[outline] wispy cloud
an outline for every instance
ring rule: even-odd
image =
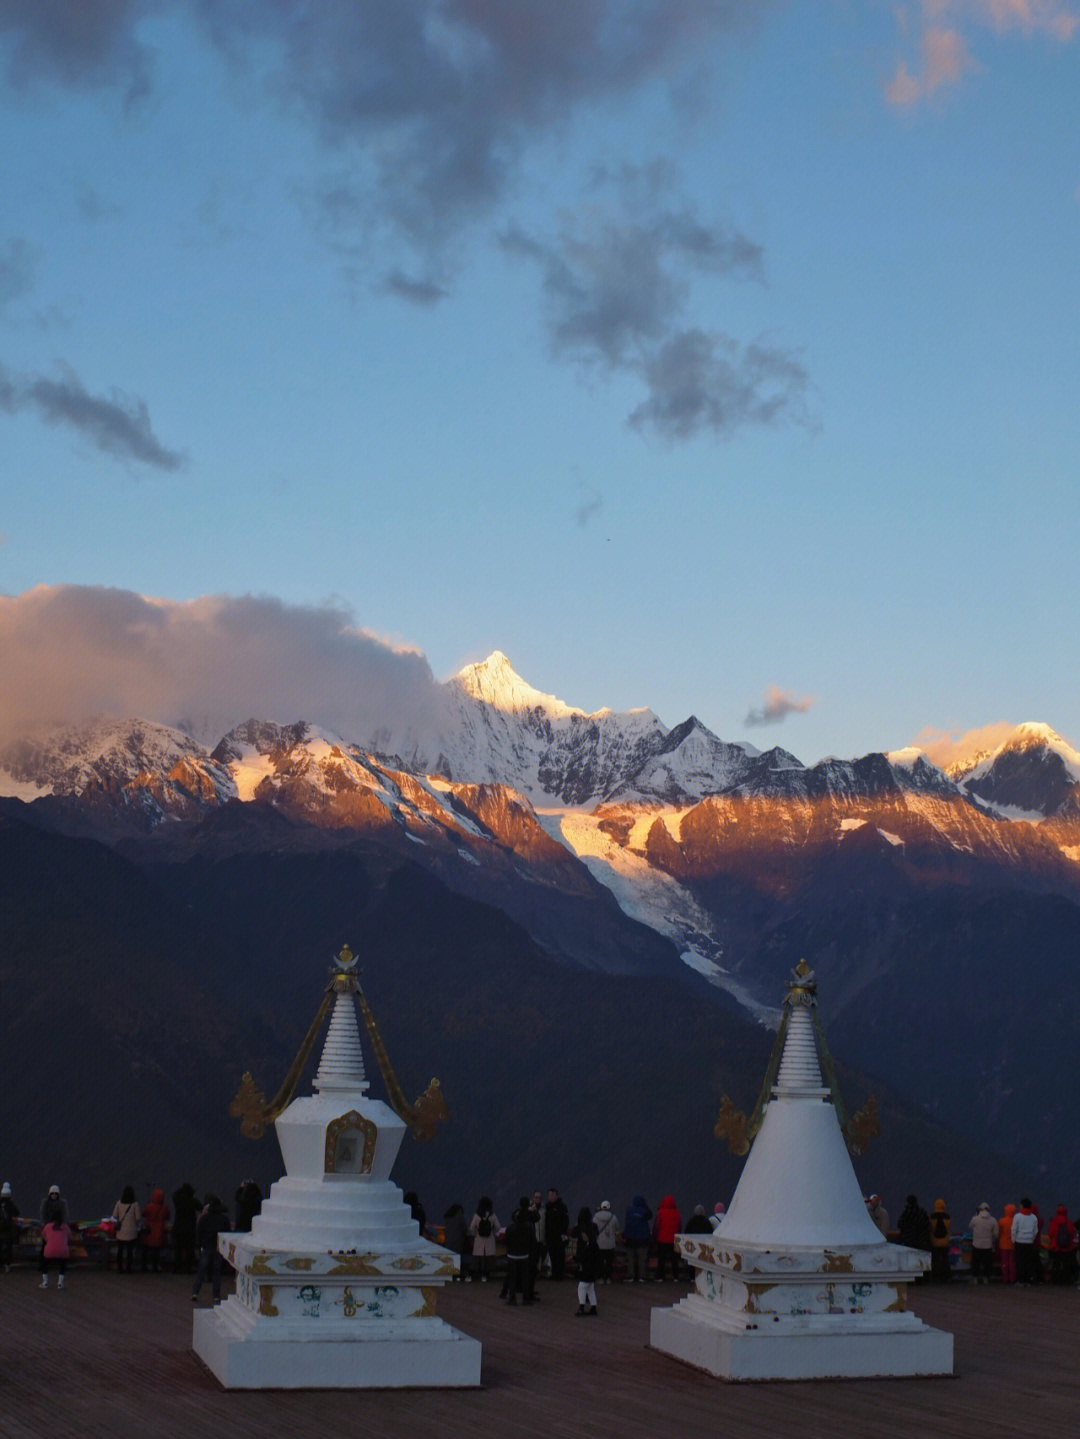
[[[983,68],[971,52],[972,37],[984,29],[1000,35],[1016,32],[1028,37],[1039,34],[1064,44],[1072,40],[1080,29],[1080,16],[1067,0],[921,0],[917,8],[905,4],[896,8],[901,30],[915,33],[918,57],[910,68],[906,58],[898,58],[893,76],[884,89],[887,102],[900,109],[909,109],[958,84],[966,74]]]
[[[8,304],[28,293],[33,289],[36,254],[34,249],[24,238],[12,237],[0,246],[0,312]]]
[[[59,378],[17,375],[0,366],[0,411],[10,414],[32,409],[48,424],[65,426],[88,439],[100,450],[115,457],[169,471],[180,469],[185,459],[182,453],[165,447],[153,432],[146,401],[114,391],[107,397],[90,394],[71,368],[61,365]]]
[[[797,698],[791,691],[783,690],[773,684],[766,689],[762,704],[749,710],[743,724],[750,727],[780,723],[791,713],[804,713],[810,709],[814,703],[814,697]]]
[[[16,596],[0,596],[0,650],[4,657],[4,684],[0,688],[0,737],[9,737],[40,721],[75,722],[97,714],[154,719],[175,725],[197,715],[201,738],[213,743],[232,726],[252,716],[285,722],[303,718],[354,739],[371,735],[394,720],[422,721],[438,702],[438,690],[425,657],[414,650],[390,644],[359,627],[353,614],[343,606],[298,607],[267,596],[206,596],[186,602],[148,598],[128,591],[84,586],[40,586]]]
[[[941,769],[973,761],[979,755],[993,751],[1008,739],[1016,729],[1016,725],[1007,721],[998,721],[985,726],[963,731],[958,728],[945,729],[929,726],[924,728],[912,743],[922,749],[929,759]]]
[[[539,236],[512,224],[502,234],[502,249],[540,268],[551,355],[606,372],[632,372],[644,382],[648,395],[627,419],[634,428],[653,430],[670,440],[683,440],[705,428],[720,433],[744,424],[799,417],[808,375],[795,355],[761,344],[741,345],[727,336],[680,325],[691,298],[691,279],[697,275],[759,281],[762,277],[762,249],[735,227],[704,219],[678,193],[678,177],[672,166],[660,162],[648,167],[627,166],[614,175],[599,174],[588,204],[565,216],[557,235]]]

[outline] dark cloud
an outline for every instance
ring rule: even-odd
[[[16,87],[40,77],[79,87],[120,87],[129,103],[143,97],[150,89],[150,53],[134,35],[138,19],[149,7],[145,0],[0,0],[0,38],[10,37],[9,77]]]
[[[169,471],[179,469],[184,462],[183,454],[166,448],[153,433],[145,401],[114,391],[110,397],[95,396],[86,391],[75,373],[62,366],[59,380],[42,376],[16,376],[0,367],[0,410],[12,413],[27,409],[35,410],[46,423],[66,426],[85,436],[99,449],[111,455]]]
[[[26,294],[32,289],[34,278],[35,251],[24,239],[13,237],[0,247],[0,311],[5,305]]]
[[[791,713],[803,713],[809,710],[814,702],[813,697],[796,698],[790,691],[782,690],[773,684],[766,688],[763,705],[756,707],[751,707],[743,723],[749,727],[780,723]]]
[[[382,287],[383,291],[422,307],[430,307],[447,297],[448,291],[434,280],[412,278],[397,270],[393,270],[386,277]]]
[[[702,66],[719,36],[748,29],[761,17],[765,0],[431,0],[100,0],[0,0],[0,41],[7,37],[11,75],[22,80],[41,75],[68,85],[116,85],[135,98],[150,85],[150,54],[138,35],[139,20],[149,13],[172,10],[194,14],[227,59],[263,79],[280,102],[297,107],[366,174],[365,198],[420,245],[428,248],[492,208],[515,176],[521,150],[535,135],[565,125],[579,109],[616,98],[653,79],[672,87]]]
[[[650,396],[630,414],[629,423],[637,429],[652,429],[668,440],[683,440],[705,429],[722,435],[746,425],[770,425],[786,419],[807,423],[805,400],[809,377],[798,358],[788,352],[753,342],[743,347],[730,337],[691,329],[672,336],[643,361],[641,368]]]
[[[77,722],[94,715],[146,718],[177,725],[186,716],[199,715],[199,738],[213,743],[236,724],[252,716],[286,723],[302,718],[353,739],[372,741],[393,722],[425,727],[439,703],[439,690],[424,656],[413,650],[396,648],[358,627],[350,610],[341,606],[304,607],[268,597],[208,596],[186,602],[152,599],[127,591],[85,586],[40,586],[17,596],[0,596],[0,652],[4,654],[5,682],[0,688],[0,740],[41,721]]]
[[[566,219],[556,239],[542,240],[512,225],[500,238],[504,250],[535,264],[541,271],[552,355],[641,377],[648,396],[628,417],[636,429],[651,429],[670,440],[683,440],[704,429],[723,435],[743,425],[803,417],[807,375],[797,356],[757,342],[743,346],[730,338],[678,325],[689,305],[694,275],[762,280],[762,249],[735,227],[705,221],[677,192],[677,174],[665,161],[649,167],[625,167],[618,175],[597,174],[591,204]]]

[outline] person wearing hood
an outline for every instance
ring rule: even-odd
[[[1066,1205],[1058,1205],[1055,1215],[1048,1224],[1051,1282],[1057,1284],[1070,1284],[1076,1281],[1076,1261],[1077,1231],[1068,1215]]]
[[[1015,1250],[1017,1279],[1019,1283],[1033,1284],[1038,1282],[1038,1265],[1039,1259],[1037,1245],[1039,1230],[1039,1222],[1030,1198],[1024,1197],[1021,1202],[1020,1210],[1012,1216],[1011,1235]]]
[[[926,1252],[931,1251],[930,1221],[926,1211],[920,1206],[916,1195],[909,1194],[898,1222],[899,1241],[904,1246]]]
[[[867,1211],[872,1221],[883,1236],[887,1237],[890,1226],[890,1217],[882,1202],[881,1197],[876,1194],[871,1194],[867,1203]]]
[[[999,1232],[998,1220],[992,1215],[988,1203],[983,1202],[979,1206],[969,1225],[972,1236],[972,1254],[970,1270],[972,1279],[981,1284],[988,1284],[993,1276],[993,1255]]]
[[[951,1217],[948,1213],[944,1200],[940,1198],[934,1201],[933,1212],[930,1217],[931,1249],[931,1278],[936,1282],[946,1282],[950,1279],[949,1250],[951,1231]]]
[[[661,1201],[653,1226],[653,1234],[657,1247],[657,1281],[662,1282],[666,1277],[666,1271],[669,1261],[672,1269],[672,1280],[677,1282],[679,1275],[679,1263],[674,1244],[675,1236],[681,1231],[682,1221],[673,1195],[667,1194]]]
[[[209,1277],[212,1283],[213,1300],[216,1304],[221,1297],[222,1257],[218,1247],[218,1236],[229,1228],[229,1214],[224,1204],[215,1194],[210,1194],[198,1219],[196,1235],[199,1249],[199,1262],[193,1286],[192,1302],[197,1304],[203,1281]]]
[[[1002,1281],[1009,1284],[1015,1283],[1017,1278],[1014,1243],[1012,1236],[1012,1222],[1016,1212],[1015,1204],[1010,1203],[1005,1205],[1003,1213],[998,1222],[998,1247]]]
[[[592,1218],[597,1234],[597,1244],[599,1252],[599,1282],[606,1284],[610,1283],[613,1275],[617,1229],[617,1220],[608,1200],[604,1200]]]
[[[641,1283],[648,1279],[647,1262],[651,1233],[652,1212],[642,1195],[636,1194],[626,1213],[623,1231],[627,1254],[627,1282]]]
[[[19,1212],[14,1202],[10,1182],[4,1182],[0,1191],[0,1262],[5,1272],[10,1272],[17,1229],[16,1221],[19,1217]]]
[[[152,1192],[150,1201],[144,1206],[142,1213],[143,1224],[141,1262],[141,1271],[145,1273],[148,1269],[155,1274],[159,1272],[161,1252],[165,1242],[167,1225],[170,1218],[170,1212],[162,1189],[156,1187]]]

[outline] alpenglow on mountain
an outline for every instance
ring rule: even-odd
[[[648,1017],[634,1042],[652,1054],[661,1040],[641,988],[659,985],[683,1020],[703,1005],[719,1068],[738,1082],[739,1058],[772,1020],[790,968],[805,957],[829,991],[833,1052],[945,1124],[957,1113],[980,1152],[1001,1148],[1027,1165],[1080,1166],[1067,1111],[1072,1080],[1060,1063],[1080,1046],[1080,1017],[1068,998],[1080,976],[1080,753],[1046,725],[1019,725],[993,750],[946,774],[916,748],[805,764],[789,752],[723,741],[692,716],[669,729],[651,710],[586,713],[529,687],[498,652],[442,685],[436,722],[366,735],[338,735],[298,715],[253,715],[208,749],[180,730],[148,719],[102,719],[19,736],[0,751],[0,814],[11,893],[1,940],[30,964],[43,935],[102,974],[104,1012],[117,1018],[117,1078],[128,1077],[129,1034],[145,1026],[141,1066],[153,1065],[160,1011],[152,996],[131,1007],[148,953],[260,973],[275,994],[301,954],[359,940],[407,1010],[422,999],[433,1041],[458,1044],[474,1094],[496,1094],[509,1050],[490,1060],[508,1025],[546,1039],[530,1065],[554,1064],[567,1005]],[[713,1060],[682,1078],[712,1102]],[[664,1069],[687,1061],[676,1036],[664,1036]],[[1017,1002],[1019,977],[1035,986],[1038,1002]],[[27,1054],[40,1048],[34,1026],[20,1021],[27,1033]],[[448,991],[441,968],[450,953],[456,968]],[[133,966],[121,985],[110,978],[122,962]],[[481,933],[485,972],[473,971]],[[619,1045],[604,1050],[613,1076]],[[414,973],[434,991],[417,994]]]

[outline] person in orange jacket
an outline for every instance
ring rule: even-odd
[[[1012,1221],[1016,1211],[1016,1204],[1009,1203],[1005,1206],[1003,1214],[999,1220],[999,1257],[1002,1281],[1011,1284],[1016,1282],[1015,1250],[1012,1235]]]

